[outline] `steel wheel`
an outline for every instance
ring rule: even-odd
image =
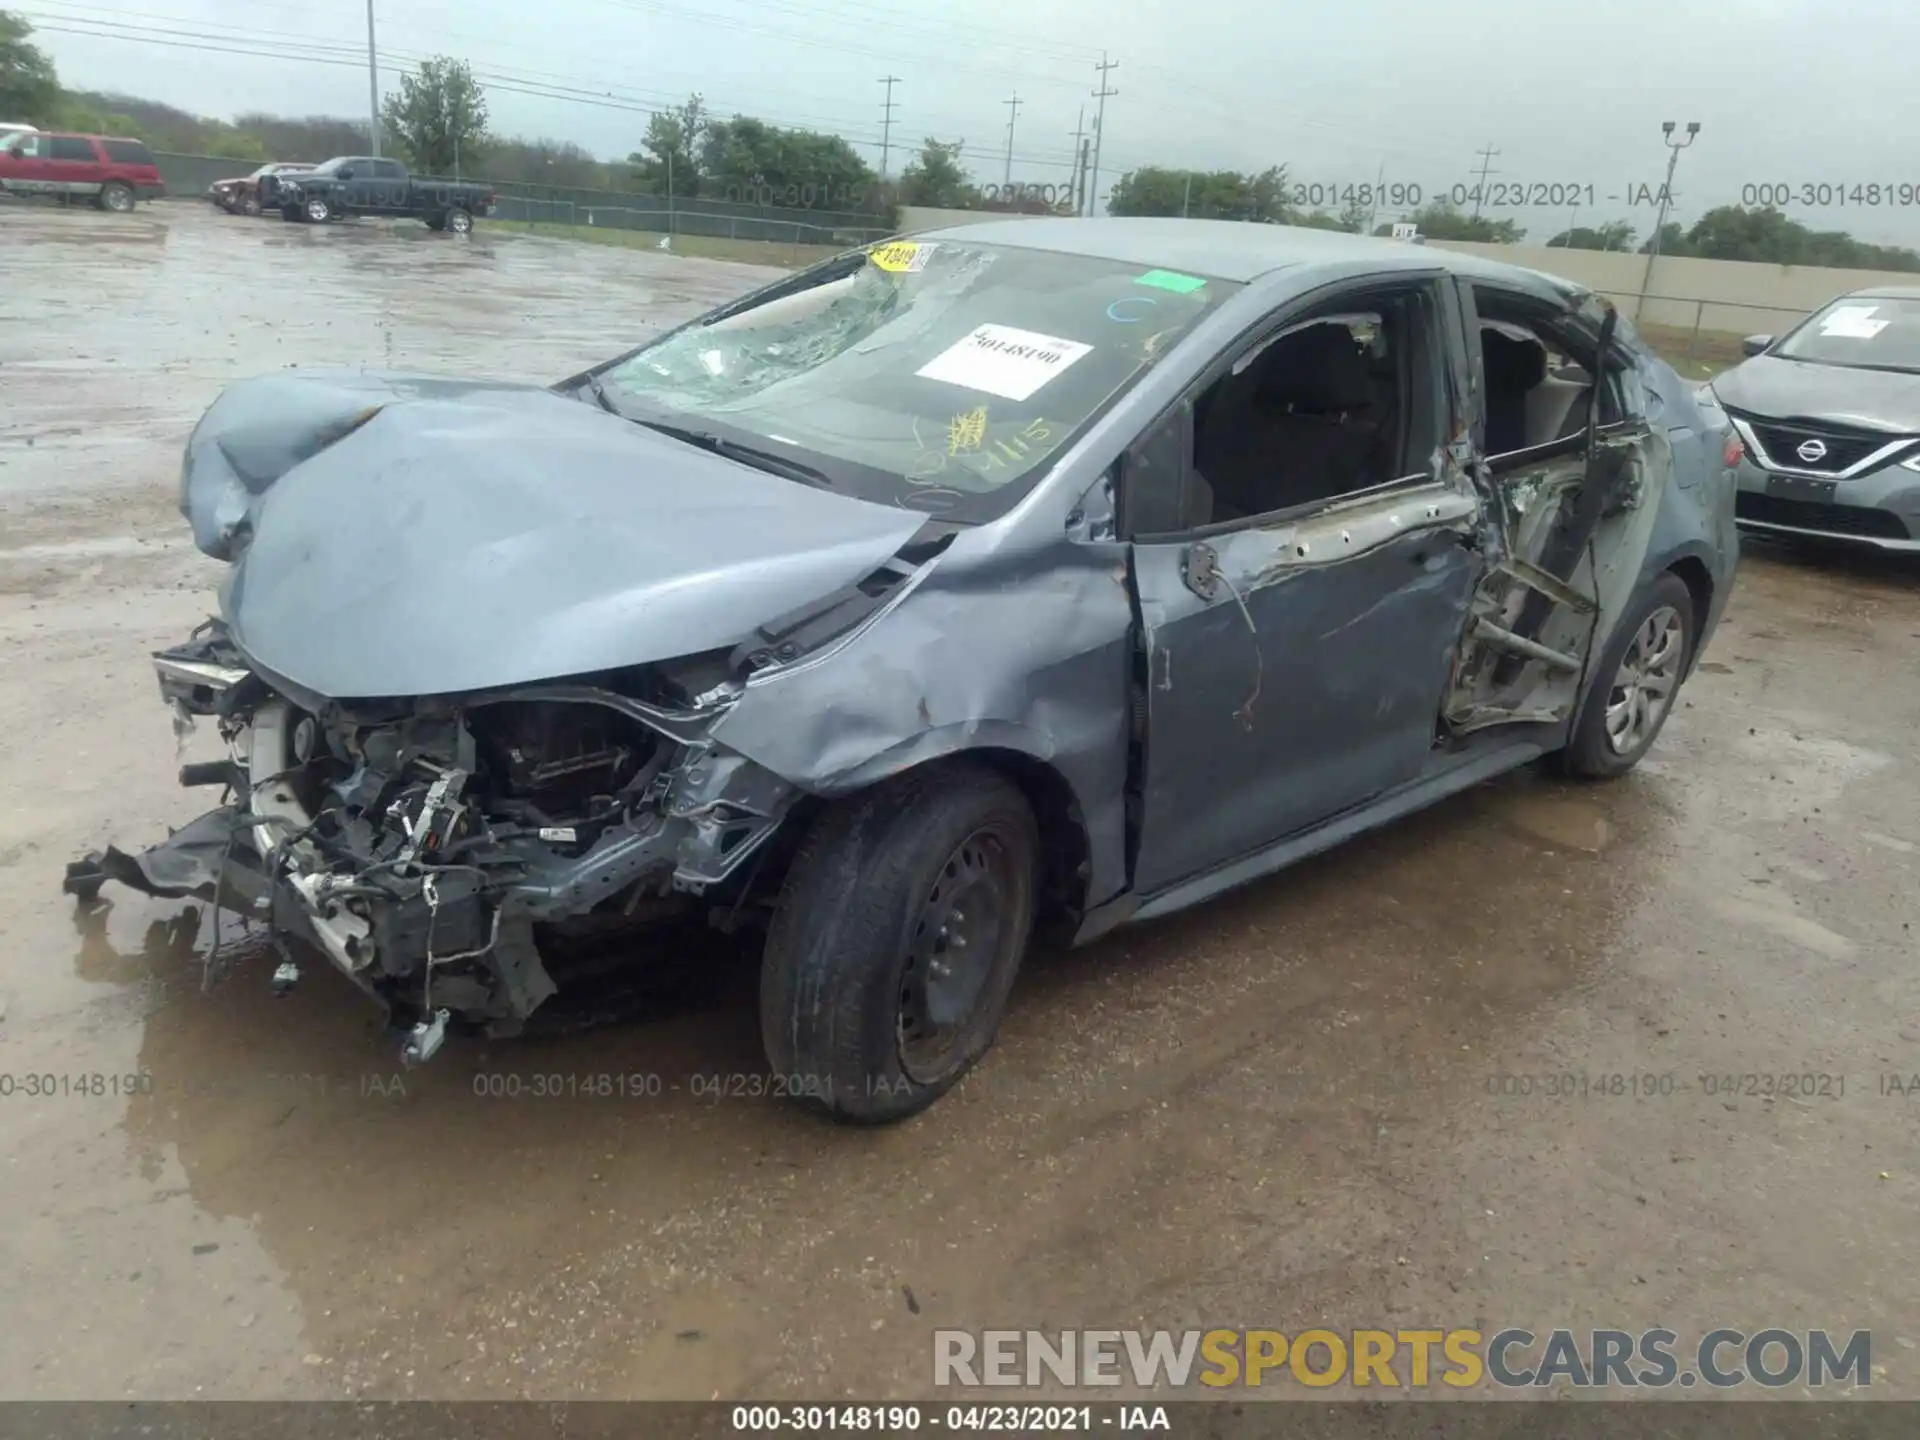
[[[446,220],[446,229],[455,234],[466,234],[471,231],[473,223],[471,215],[463,209],[454,209],[448,213]]]
[[[1612,683],[1605,713],[1605,734],[1614,753],[1625,756],[1636,751],[1660,724],[1677,688],[1685,651],[1685,625],[1676,609],[1664,605],[1652,611],[1641,624],[1623,656]]]
[[[331,211],[328,203],[324,198],[316,197],[305,201],[304,212],[309,221],[315,223],[326,223],[331,217]]]
[[[110,212],[123,214],[131,212],[134,208],[134,196],[132,191],[124,185],[109,183],[100,191],[100,202],[103,208]]]
[[[1018,932],[1013,912],[1021,905],[1022,886],[1015,850],[995,827],[982,827],[962,841],[940,871],[915,923],[901,984],[897,1028],[902,1072],[920,1083],[936,1082],[965,1050],[973,1020],[995,974],[1005,965],[1016,962],[1025,937]]]

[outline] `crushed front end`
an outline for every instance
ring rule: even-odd
[[[409,1033],[404,1058],[427,1059],[452,1023],[512,1035],[558,988],[549,960],[573,940],[742,906],[748,876],[798,795],[797,789],[710,739],[711,726],[734,706],[740,687],[723,653],[481,694],[348,702],[305,694],[258,671],[217,620],[154,659],[162,693],[182,730],[203,719],[216,723],[231,758],[183,768],[182,784],[222,786],[223,804],[137,856],[110,848],[68,866],[67,892],[90,900],[108,879],[157,896],[192,896],[235,911],[270,931],[283,953],[277,983],[298,978],[298,941],[322,954]]]

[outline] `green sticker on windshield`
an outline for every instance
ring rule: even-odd
[[[1135,283],[1162,289],[1180,294],[1190,294],[1203,288],[1207,283],[1205,279],[1170,271],[1155,269],[1135,277]]]

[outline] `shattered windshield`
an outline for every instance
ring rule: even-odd
[[[1779,357],[1826,364],[1920,372],[1920,299],[1855,296],[1836,301],[1796,330],[1772,352]]]
[[[894,242],[837,258],[664,338],[601,375],[607,402],[630,418],[723,437],[811,466],[833,488],[916,508],[978,516],[1002,510],[1054,454],[1237,285],[1168,270],[1051,252],[941,240]]]

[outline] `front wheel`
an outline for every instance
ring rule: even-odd
[[[334,211],[329,201],[325,197],[315,196],[307,199],[304,203],[303,210],[304,218],[311,223],[326,223],[334,218]]]
[[[1033,927],[1039,838],[1032,810],[1018,787],[986,765],[957,761],[929,766],[843,802],[818,818],[792,864],[769,931],[762,969],[760,1003],[763,1039],[774,1076],[796,1096],[850,1123],[899,1121],[925,1108],[954,1085],[991,1046]]]
[[[262,212],[261,202],[256,197],[248,196],[241,203],[242,214],[250,218],[257,218]]]
[[[1630,771],[1647,752],[1668,717],[1688,665],[1695,636],[1692,594],[1678,576],[1665,571],[1640,595],[1595,668],[1595,677],[1568,745],[1558,758],[1563,772],[1586,778],[1611,778]]]

